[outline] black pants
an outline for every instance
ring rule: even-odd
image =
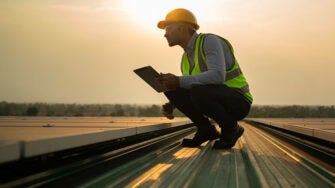
[[[229,129],[233,128],[237,126],[237,121],[241,120],[246,117],[249,112],[251,105],[244,97],[243,95],[225,85],[201,85],[203,86],[198,86],[191,89],[185,89],[179,88],[175,90],[166,92],[165,93],[171,104],[172,104],[189,118],[192,120],[195,125],[199,128],[203,127],[204,128],[210,125],[209,117],[218,123],[221,129]]]

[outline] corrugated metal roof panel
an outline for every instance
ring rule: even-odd
[[[328,179],[321,175],[317,170],[327,170],[321,168],[316,169],[303,161],[301,157],[293,152],[279,141],[260,130],[247,124],[243,123],[245,129],[245,133],[238,142],[235,147],[229,150],[216,150],[212,148],[212,142],[204,143],[200,148],[184,148],[177,144],[162,148],[110,171],[99,177],[85,183],[82,187],[334,187],[334,179]],[[334,177],[334,172],[327,172],[333,177]]]

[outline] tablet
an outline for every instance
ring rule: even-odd
[[[135,73],[140,77],[148,84],[154,89],[158,92],[163,92],[167,91],[167,89],[156,82],[154,78],[159,76],[160,74],[154,69],[150,66],[144,66],[146,67],[139,68],[134,70]]]

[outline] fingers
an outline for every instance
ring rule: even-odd
[[[162,114],[169,119],[173,119],[174,118],[173,113],[173,107],[171,103],[164,103],[166,104],[162,105]]]
[[[174,117],[173,115],[168,115],[170,116],[166,116],[167,118],[171,120],[175,118]]]
[[[162,108],[163,112],[172,113],[173,112],[173,108],[174,108],[171,103],[164,103],[166,104],[162,105]]]
[[[173,119],[174,117],[172,113],[163,113],[163,115],[169,119]]]
[[[167,86],[170,81],[170,76],[167,76],[170,74],[166,74],[160,73],[160,74],[159,76],[155,78],[155,81],[159,84],[165,87]]]
[[[179,77],[173,74],[169,73],[165,74],[161,73],[159,77],[157,78],[157,82],[161,85],[168,89],[172,90],[177,88],[178,86],[179,88]]]
[[[175,77],[176,77],[176,76],[170,73],[164,74],[165,73],[160,73],[160,75],[156,78],[159,80],[163,82],[169,81],[170,80]]]

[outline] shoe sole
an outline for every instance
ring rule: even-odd
[[[190,139],[184,138],[181,144],[182,146],[187,147],[197,147],[201,145],[203,143],[207,141],[210,141],[218,139],[220,136],[220,135],[218,132],[214,135],[216,136],[213,136],[206,140],[200,142],[202,143],[198,144],[200,143],[190,143],[194,140],[192,139]]]

